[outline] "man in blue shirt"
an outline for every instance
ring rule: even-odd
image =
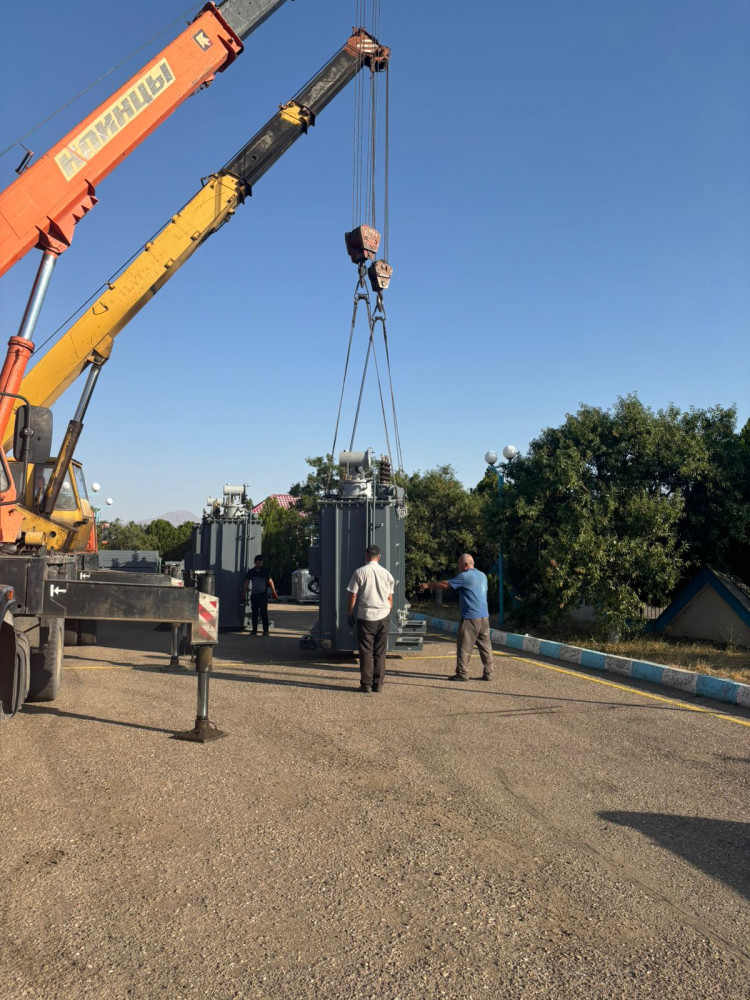
[[[474,646],[478,647],[483,669],[482,681],[491,681],[493,667],[487,598],[487,576],[475,568],[473,556],[465,554],[458,559],[458,575],[450,580],[419,584],[422,591],[454,589],[458,591],[461,617],[458,633],[457,646],[457,663],[456,672],[449,680],[463,682],[468,681],[468,666]]]

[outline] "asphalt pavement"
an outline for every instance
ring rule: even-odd
[[[31,705],[0,731],[0,996],[5,1000],[137,1000],[364,998],[407,1000],[427,998],[746,1000],[750,997],[750,712],[529,657],[497,653],[494,681],[452,684],[454,640],[431,635],[422,653],[389,656],[387,684],[380,694],[359,694],[356,659],[299,651],[298,639],[315,618],[315,608],[271,606],[276,627],[269,638],[222,633],[211,684],[211,718],[229,737],[202,746],[169,738],[194,724],[197,680],[188,667],[168,673],[169,633],[138,626],[104,626],[99,646],[66,650],[63,691],[55,704]]]

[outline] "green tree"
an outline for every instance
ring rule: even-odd
[[[407,491],[406,546],[406,591],[410,597],[418,596],[418,582],[455,574],[457,558],[465,551],[474,555],[478,569],[492,569],[493,555],[484,530],[487,495],[479,491],[467,491],[457,479],[451,465],[443,465],[424,473],[416,472],[405,477],[404,482]]]
[[[686,433],[694,437],[700,453],[700,468],[684,483],[685,509],[679,532],[689,549],[685,578],[691,577],[706,563],[750,582],[750,420],[739,433],[735,433],[736,413],[734,408],[717,407],[706,410],[692,410],[683,416],[681,421]]]
[[[523,596],[526,617],[554,621],[579,604],[593,604],[602,629],[622,629],[641,604],[667,601],[687,565],[689,544],[679,530],[685,514],[687,487],[705,473],[705,453],[690,424],[675,406],[654,413],[633,396],[619,399],[611,412],[584,405],[559,428],[546,430],[532,443],[527,456],[514,458],[506,467],[508,475],[503,508],[498,520],[511,572]]]
[[[317,532],[319,524],[319,518],[320,500],[329,492],[337,492],[340,484],[340,477],[339,466],[334,463],[332,454],[324,456],[309,457],[305,460],[312,470],[307,476],[305,481],[293,484],[289,490],[290,495],[299,498],[298,510],[306,514],[308,518],[308,531]]]
[[[163,558],[165,552],[170,551],[175,544],[177,533],[177,529],[168,521],[164,519],[156,519],[148,524],[146,528],[146,534],[150,542],[149,547],[158,551],[160,556]]]
[[[134,550],[139,551],[150,550],[154,547],[142,526],[133,521],[123,523],[119,518],[107,523],[110,525],[108,531],[107,548],[119,550]]]
[[[269,568],[278,593],[291,593],[291,575],[295,569],[307,567],[310,530],[310,521],[297,507],[282,508],[273,497],[266,500],[260,513],[260,519],[263,529],[263,553],[265,565]]]

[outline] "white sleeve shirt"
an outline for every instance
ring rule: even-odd
[[[394,593],[395,581],[392,575],[377,562],[373,561],[355,571],[347,588],[349,592],[357,595],[357,618],[365,620],[380,620],[389,616],[391,608],[389,597]]]

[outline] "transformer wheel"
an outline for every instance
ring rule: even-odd
[[[62,671],[64,651],[64,620],[60,618],[44,618],[40,624],[40,644],[38,649],[32,650],[30,658],[30,682],[28,700],[34,702],[42,702],[53,701],[58,695],[62,679]]]

